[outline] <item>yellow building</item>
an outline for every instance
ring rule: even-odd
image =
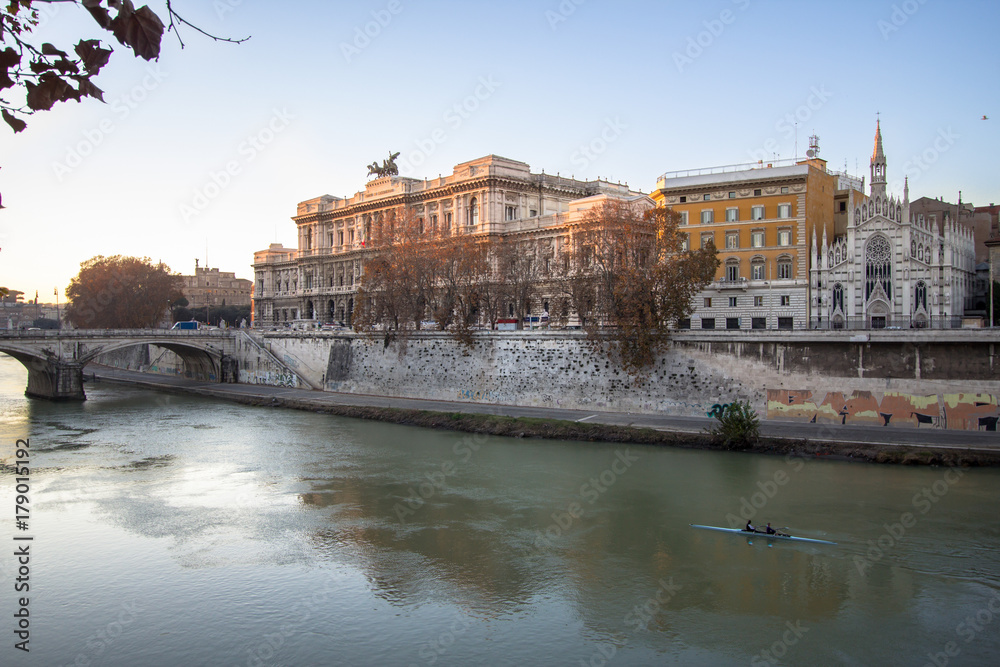
[[[666,173],[650,195],[659,206],[667,206],[680,213],[689,248],[700,248],[712,241],[718,250],[721,263],[715,280],[696,297],[692,317],[679,325],[684,328],[719,329],[787,329],[807,327],[810,319],[810,243],[814,230],[833,232],[835,191],[863,187],[859,179],[828,171],[824,160],[813,157],[802,160],[773,161]],[[819,150],[814,144],[812,154]]]

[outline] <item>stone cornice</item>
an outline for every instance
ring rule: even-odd
[[[359,202],[340,208],[306,213],[290,218],[298,225],[328,222],[341,218],[346,218],[376,210],[426,203],[463,194],[486,190],[514,190],[525,193],[536,194],[540,191],[544,195],[583,197],[597,193],[598,187],[574,187],[567,184],[545,182],[544,175],[532,175],[532,181],[508,176],[489,174],[485,174],[467,180],[413,193],[402,193],[382,198]]]

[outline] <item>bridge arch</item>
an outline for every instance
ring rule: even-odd
[[[0,352],[17,359],[28,371],[28,384],[25,395],[55,399],[85,400],[82,378],[83,368],[101,355],[141,345],[150,345],[166,349],[182,359],[185,376],[209,382],[236,381],[238,374],[235,358],[226,354],[227,344],[231,351],[232,337],[221,332],[213,332],[220,335],[206,336],[202,333],[182,335],[165,331],[107,332],[74,330],[57,333],[29,335],[0,336]]]

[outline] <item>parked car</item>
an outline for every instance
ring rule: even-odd
[[[201,327],[201,323],[197,321],[193,320],[191,321],[180,321],[175,323],[171,329],[174,330],[197,330]]]

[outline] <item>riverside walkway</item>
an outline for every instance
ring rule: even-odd
[[[265,404],[294,403],[296,407],[322,408],[340,406],[405,409],[547,419],[654,429],[668,432],[701,434],[717,422],[714,418],[618,412],[599,412],[568,409],[393,397],[284,388],[264,385],[207,383],[174,376],[159,375],[104,367],[92,367],[93,373],[88,372],[87,377],[95,376],[97,380],[133,385],[151,389],[180,392],[238,401],[256,398]],[[967,450],[996,453],[1000,452],[1000,432],[866,426],[761,420],[761,435],[770,438],[849,445],[888,445]]]

